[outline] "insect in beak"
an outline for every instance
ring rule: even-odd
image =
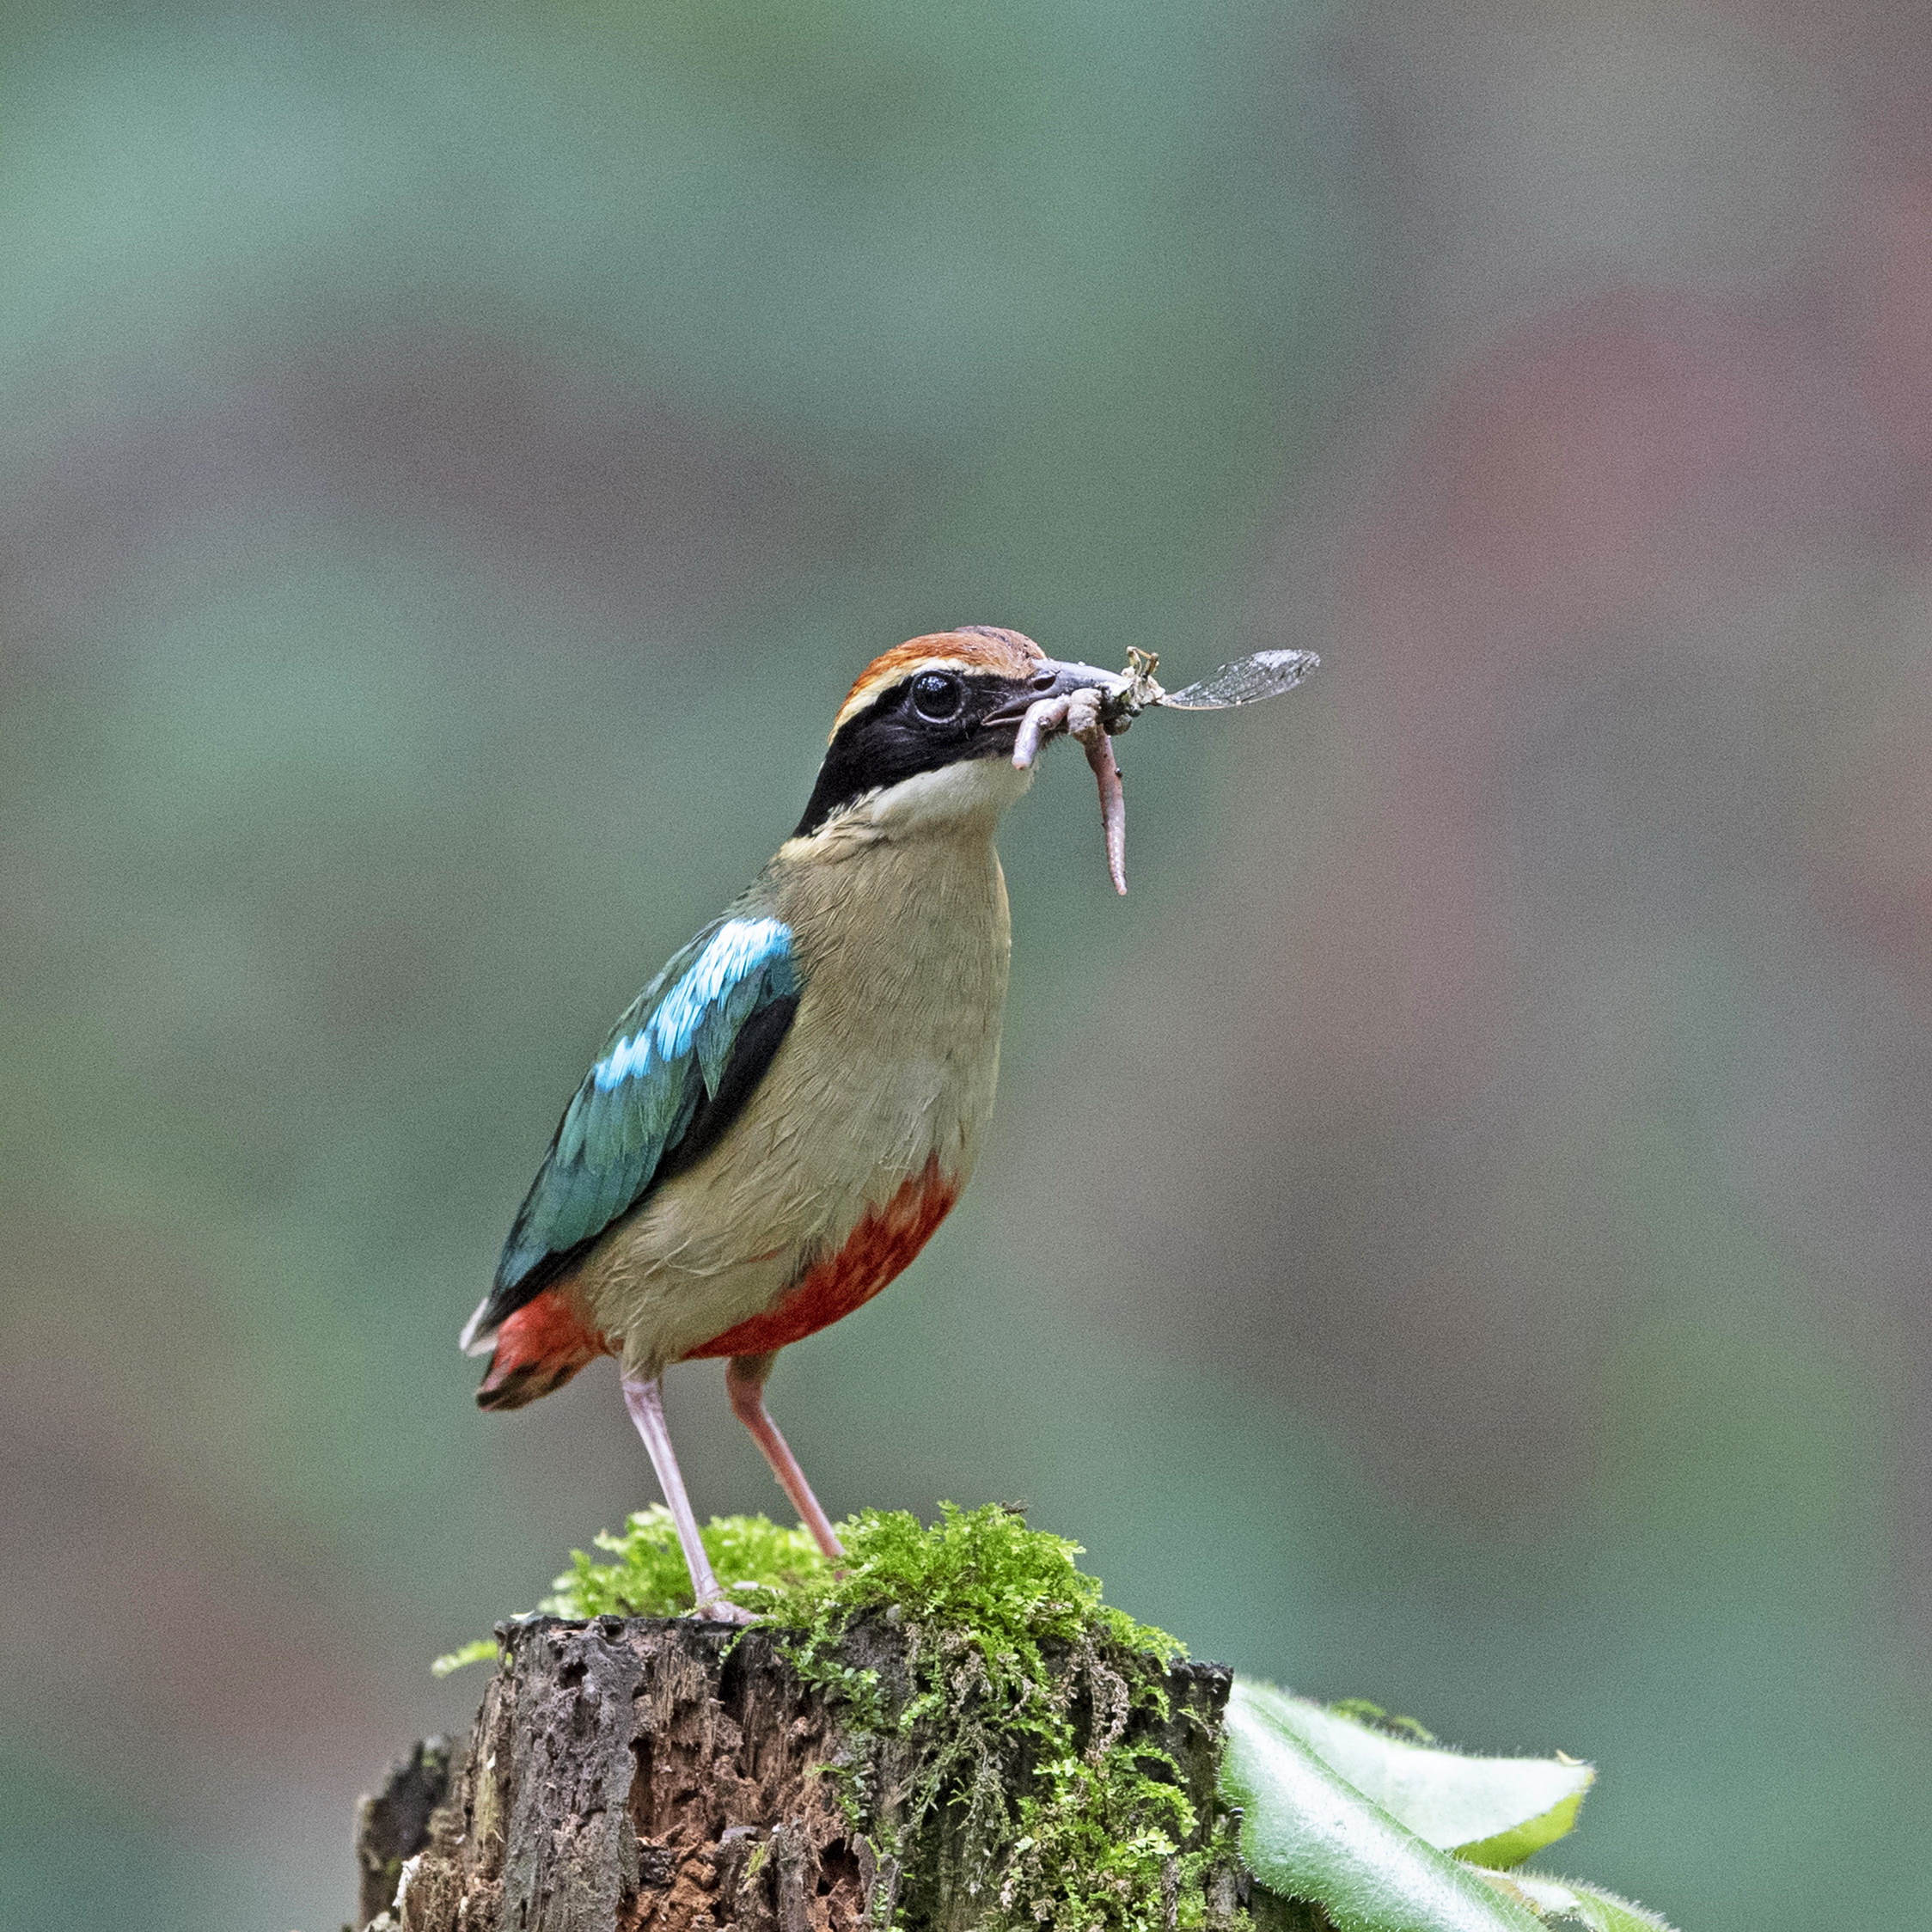
[[[1145,710],[1157,706],[1182,711],[1228,710],[1286,693],[1318,668],[1319,659],[1312,651],[1264,650],[1222,667],[1208,677],[1171,694],[1155,680],[1158,655],[1131,649],[1127,669],[1116,674],[1084,664],[1043,661],[1032,682],[1036,695],[1024,705],[1012,755],[1015,767],[1029,768],[1049,738],[1063,734],[1079,739],[1098,785],[1110,875],[1118,893],[1125,894],[1125,802],[1122,778],[1110,742]],[[1012,720],[1013,706],[987,720]]]

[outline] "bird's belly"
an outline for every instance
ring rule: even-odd
[[[881,1291],[914,1259],[957,1199],[958,1187],[940,1172],[936,1157],[920,1175],[905,1182],[884,1206],[869,1210],[836,1251],[813,1265],[772,1305],[688,1351],[685,1359],[767,1354],[801,1340],[849,1314]]]
[[[922,1040],[917,1053],[808,1028],[804,1013],[741,1120],[703,1162],[660,1188],[635,1214],[617,1225],[584,1262],[577,1283],[599,1330],[621,1341],[628,1369],[639,1373],[691,1356],[767,1353],[841,1318],[884,1287],[917,1253],[965,1186],[992,1103],[998,1060],[998,1010],[981,1024]]]

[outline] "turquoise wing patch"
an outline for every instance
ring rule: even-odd
[[[483,1324],[492,1327],[537,1292],[553,1271],[543,1265],[593,1238],[645,1197],[699,1126],[707,1144],[722,1128],[717,1110],[741,1106],[781,1042],[803,985],[786,925],[770,917],[733,914],[705,929],[672,959],[621,1018],[563,1116],[548,1153],[505,1244]]]

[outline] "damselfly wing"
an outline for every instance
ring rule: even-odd
[[[1236,707],[1286,694],[1318,669],[1320,658],[1313,652],[1296,650],[1264,650],[1235,661],[1179,691],[1162,694],[1156,701],[1164,707],[1193,711],[1213,711]]]

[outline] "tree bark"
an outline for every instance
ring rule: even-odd
[[[966,1932],[1001,1917],[981,1844],[968,1843],[966,1793],[952,1788],[922,1821],[906,1816],[913,1768],[951,1713],[865,1730],[853,1700],[801,1678],[773,1635],[696,1621],[604,1617],[586,1623],[539,1617],[498,1628],[505,1660],[487,1688],[466,1751],[456,1759],[436,1739],[419,1747],[358,1812],[363,1923],[384,1932],[842,1932],[896,1923],[912,1932]],[[1230,1676],[1218,1666],[1183,1663],[1167,1673],[1169,1714],[1103,1712],[1103,1727],[1150,1755],[1141,1763],[1180,1784],[1199,1822],[1183,1854],[1207,1844],[1220,1817],[1214,1775]],[[866,1617],[846,1634],[836,1663],[876,1672],[881,1709],[902,1713],[914,1690],[907,1635],[882,1617]],[[1056,1658],[1081,1749],[1093,1740],[1099,1693],[1073,1654]],[[1023,1739],[975,1770],[1017,1797],[1034,1776]],[[1234,1909],[1234,1871],[1209,1863],[1195,1918],[1224,1923]],[[1177,1857],[1164,1890],[1163,1916],[1171,1927],[1181,1915]]]

